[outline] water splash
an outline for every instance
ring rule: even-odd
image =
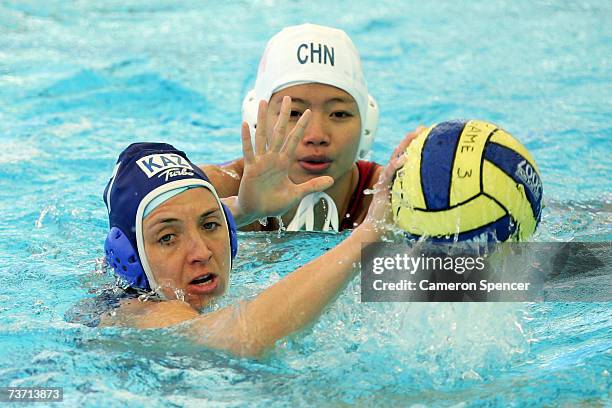
[[[234,179],[239,180],[241,179],[240,175],[236,172],[237,171],[231,170],[221,166],[222,167],[218,167],[219,170],[226,175],[227,175]]]
[[[109,271],[109,265],[105,256],[101,256],[103,257],[96,258],[93,260],[94,266],[94,271],[93,269],[94,274],[102,275],[106,275]]]
[[[40,229],[43,227],[43,222],[46,217],[49,213],[53,214],[57,214],[57,207],[54,205],[49,205],[44,207],[35,223],[35,228]]]
[[[275,217],[279,226],[278,230],[277,231],[277,238],[281,238],[283,233],[284,232],[286,231],[286,227],[284,225],[283,220],[281,216],[276,216],[278,217]]]

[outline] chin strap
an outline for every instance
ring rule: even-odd
[[[289,231],[298,231],[302,230],[310,231],[314,231],[314,220],[315,216],[314,212],[314,208],[322,199],[327,207],[327,212],[325,221],[322,228],[322,231],[339,231],[339,224],[337,207],[333,199],[327,194],[323,192],[307,194],[301,201],[294,217],[286,229]]]

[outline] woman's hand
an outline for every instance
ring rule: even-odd
[[[249,128],[246,123],[242,123],[242,142],[244,161],[244,171],[240,185],[235,208],[242,217],[240,224],[245,224],[264,217],[281,215],[298,202],[307,194],[324,190],[330,187],[334,181],[332,177],[326,176],[317,177],[301,184],[294,183],[289,177],[290,167],[294,161],[295,148],[301,140],[311,115],[310,109],[304,112],[291,132],[287,135],[287,125],[291,111],[291,97],[285,96],[282,102],[279,116],[275,124],[270,140],[266,140],[267,131],[267,111],[268,107],[266,101],[261,101],[259,106],[257,126],[255,134],[255,149],[252,145]]]
[[[394,150],[387,164],[374,187],[374,195],[365,220],[357,229],[364,231],[371,235],[370,242],[375,241],[385,233],[391,221],[391,210],[390,189],[396,172],[402,167],[406,160],[405,151],[410,144],[420,133],[427,128],[420,126],[413,131],[406,134],[405,137]]]

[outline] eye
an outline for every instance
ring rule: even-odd
[[[291,110],[290,114],[290,118],[294,119],[298,119],[302,114],[302,112],[298,110]]]
[[[220,225],[218,222],[214,221],[210,221],[202,224],[202,228],[205,230],[213,231],[220,227]]]
[[[350,112],[346,111],[334,111],[336,112],[332,112],[331,116],[334,118],[342,119],[351,117],[355,116]]]
[[[159,238],[158,242],[163,245],[167,245],[171,243],[174,239],[175,238],[175,234],[166,234]]]

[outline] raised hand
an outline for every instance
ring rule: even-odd
[[[289,169],[294,160],[295,148],[301,140],[311,115],[310,109],[304,112],[291,132],[287,135],[287,125],[291,111],[291,97],[285,96],[282,102],[279,116],[275,123],[271,137],[267,141],[267,112],[268,106],[265,101],[260,101],[255,136],[255,148],[253,148],[249,128],[246,123],[242,123],[242,142],[244,161],[244,170],[238,193],[238,206],[243,214],[247,214],[253,220],[269,216],[281,215],[298,202],[307,194],[324,190],[330,187],[334,181],[332,177],[326,176],[317,177],[301,184],[294,183],[289,177]]]
[[[384,232],[389,223],[391,215],[390,190],[396,171],[402,167],[406,159],[404,154],[406,149],[410,144],[420,133],[427,128],[419,126],[414,131],[407,133],[403,139],[394,150],[386,166],[381,173],[378,181],[374,187],[374,196],[364,223],[360,227],[374,232],[379,236]]]

